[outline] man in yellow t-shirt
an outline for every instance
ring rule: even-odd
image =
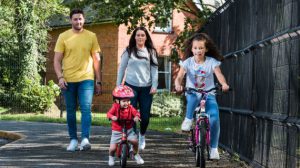
[[[74,151],[78,149],[78,142],[76,122],[77,99],[80,107],[81,115],[81,139],[80,150],[87,150],[91,149],[91,145],[89,141],[90,128],[91,124],[91,107],[94,90],[94,78],[96,78],[95,87],[96,94],[101,94],[101,85],[99,67],[100,55],[99,57],[100,48],[95,33],[89,31],[83,28],[84,22],[84,14],[82,10],[76,9],[70,12],[70,20],[72,28],[60,34],[55,47],[54,64],[54,68],[58,79],[58,83],[63,92],[66,104],[68,130],[70,138],[70,143],[67,148],[67,151]]]

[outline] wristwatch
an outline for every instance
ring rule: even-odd
[[[102,82],[98,81],[96,81],[96,85],[102,85]]]

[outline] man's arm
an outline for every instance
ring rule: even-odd
[[[93,62],[94,72],[96,79],[96,95],[102,94],[101,93],[101,87],[102,89],[101,85],[102,85],[100,69],[100,54],[97,52],[93,52],[92,54]]]
[[[101,82],[100,65],[100,54],[96,52],[95,52],[93,53],[92,54],[93,60],[94,74],[95,72],[96,81]]]
[[[64,78],[63,76],[62,69],[62,65],[63,53],[57,52],[55,52],[54,59],[54,69],[58,79],[58,84],[60,88],[65,89],[66,89],[67,83]]]
[[[55,52],[54,59],[54,69],[57,76],[57,78],[63,77],[62,70],[62,65],[63,53],[57,52]]]

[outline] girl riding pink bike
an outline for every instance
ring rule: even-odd
[[[203,33],[197,33],[190,38],[189,38],[185,44],[186,47],[185,54],[184,53],[186,59],[180,64],[180,69],[177,77],[175,81],[175,87],[176,91],[182,91],[183,87],[181,84],[183,80],[185,73],[186,75],[186,87],[205,90],[209,90],[215,88],[214,73],[222,87],[222,91],[226,92],[230,89],[220,68],[221,62],[224,59],[211,39],[207,34]],[[209,116],[210,130],[210,143],[211,148],[210,155],[210,159],[219,159],[218,145],[220,130],[219,111],[217,101],[216,103],[215,90],[208,93],[206,100],[206,111]],[[194,112],[200,101],[201,97],[201,93],[195,92],[189,92],[185,94],[187,101],[186,112],[186,116],[183,122],[181,127],[182,131],[189,131],[191,130]]]

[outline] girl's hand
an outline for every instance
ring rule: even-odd
[[[225,84],[222,85],[222,90],[223,92],[227,92],[229,89],[229,85]]]
[[[151,94],[155,94],[157,91],[157,89],[153,88],[151,88],[150,93]]]
[[[177,92],[181,92],[183,89],[184,88],[180,85],[176,85],[175,83],[175,89]]]
[[[138,122],[142,120],[137,116],[135,116],[133,120],[135,121],[133,122]]]
[[[111,120],[116,121],[117,121],[117,117],[116,116],[112,116],[111,119]]]

